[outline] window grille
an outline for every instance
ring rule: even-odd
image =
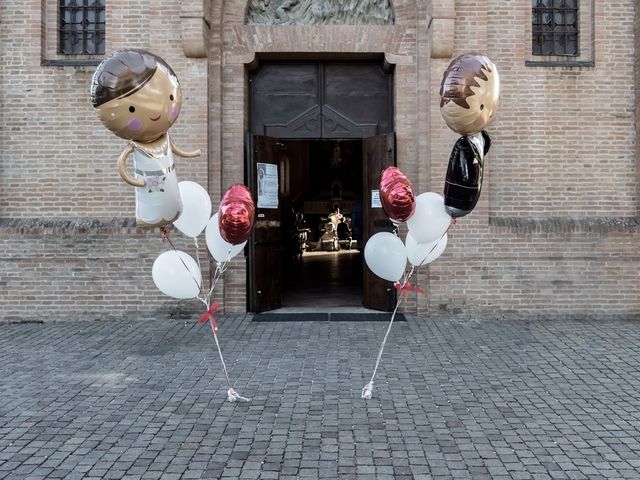
[[[578,29],[578,0],[532,0],[532,55],[548,55],[579,56]]]
[[[104,54],[105,50],[105,0],[59,0],[59,53],[67,55],[85,55]]]

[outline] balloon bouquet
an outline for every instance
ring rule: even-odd
[[[173,70],[163,59],[147,51],[138,49],[128,49],[115,52],[101,62],[93,76],[91,87],[91,100],[100,119],[106,127],[118,136],[129,141],[118,160],[118,167],[121,178],[135,188],[135,210],[137,226],[148,228],[160,227],[164,238],[173,249],[161,254],[153,264],[152,277],[155,284],[163,293],[177,299],[199,299],[208,309],[200,318],[200,324],[209,321],[229,388],[227,394],[229,401],[249,401],[237,393],[231,383],[218,340],[218,325],[213,315],[219,307],[219,302],[210,302],[216,285],[226,269],[228,262],[244,248],[254,223],[255,207],[249,191],[243,184],[232,185],[225,194],[215,215],[211,216],[212,206],[208,192],[197,183],[188,181],[178,182],[173,154],[183,157],[193,157],[201,155],[200,149],[191,152],[180,150],[169,137],[168,131],[178,117],[182,97],[179,83]],[[217,262],[210,289],[206,290],[202,280],[199,245],[197,238],[204,231],[208,250]],[[169,237],[168,227],[171,223],[184,234],[195,241],[196,259],[185,252],[177,250]],[[126,171],[126,159],[133,154],[134,176]]]
[[[411,285],[409,281],[417,267],[433,262],[443,253],[447,245],[447,233],[457,218],[467,215],[474,209],[479,199],[482,185],[484,160],[490,148],[490,137],[484,129],[493,119],[498,106],[500,82],[497,68],[489,58],[479,53],[466,53],[454,59],[444,73],[440,90],[440,111],[447,125],[454,131],[462,135],[455,144],[450,155],[445,181],[444,196],[434,192],[422,193],[416,197],[410,181],[397,167],[389,167],[382,172],[379,192],[383,207],[392,222],[398,224],[407,222],[408,231],[404,245],[400,238],[389,232],[376,233],[366,242],[364,254],[366,263],[373,273],[386,280],[393,282],[399,295],[379,351],[371,379],[364,387],[361,395],[363,399],[371,399],[374,380],[397,310],[403,299],[411,292],[426,295],[424,291]],[[407,260],[411,266],[406,268]]]

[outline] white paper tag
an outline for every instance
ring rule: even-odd
[[[382,208],[382,207],[379,190],[371,190],[371,208]]]

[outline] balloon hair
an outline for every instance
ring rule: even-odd
[[[440,108],[451,102],[453,102],[462,108],[469,109],[470,105],[467,102],[467,98],[475,94],[473,87],[479,87],[478,78],[484,81],[488,81],[488,77],[486,72],[491,73],[495,70],[495,66],[491,60],[483,54],[470,52],[463,54],[457,57],[452,61],[443,75],[440,91],[441,102],[440,103]]]
[[[115,99],[128,97],[142,88],[153,76],[159,67],[177,82],[177,75],[163,59],[148,51],[139,49],[118,50],[102,61],[93,75],[90,90],[92,105],[96,108],[103,104]]]

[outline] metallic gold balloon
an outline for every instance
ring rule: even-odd
[[[235,184],[230,187],[222,198],[219,209],[219,228],[222,238],[227,242],[233,245],[241,244],[249,238],[254,223],[255,213],[255,206],[250,193],[247,187],[241,184]]]
[[[500,80],[496,65],[487,56],[477,53],[466,53],[453,60],[444,73],[441,84],[440,93],[441,100],[440,105],[441,113],[447,125],[454,131],[462,135],[471,135],[481,132],[493,119],[499,104]]]
[[[382,172],[380,184],[380,196],[384,210],[392,221],[396,223],[401,223],[406,221],[414,212],[416,207],[415,196],[411,183],[407,177],[396,167],[388,167]]]

